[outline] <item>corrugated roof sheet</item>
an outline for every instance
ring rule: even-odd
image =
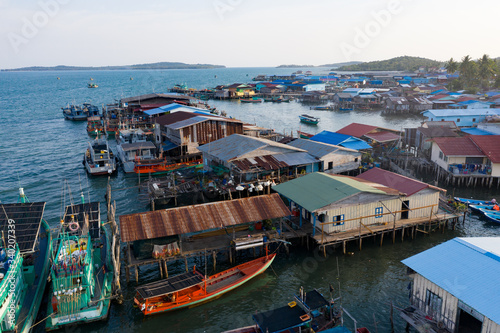
[[[381,190],[354,179],[319,172],[315,172],[278,185],[272,188],[277,192],[300,205],[311,212],[315,211],[333,203],[344,199],[361,192],[366,192],[378,194],[387,194]]]
[[[500,237],[478,237],[476,238],[456,238],[441,244],[402,261],[406,265],[428,280],[437,285],[488,318],[495,322],[500,324],[500,307],[498,303],[500,296],[499,278],[500,274]]]
[[[473,135],[469,137],[472,139],[472,140],[493,163],[500,163],[500,135]]]
[[[194,100],[195,98],[190,96],[178,94],[166,94],[156,93],[152,93],[150,94],[146,94],[132,97],[124,98],[121,99],[120,102],[125,103],[138,102],[150,99],[157,98],[165,98],[175,100]]]
[[[458,137],[459,135],[454,131],[448,127],[444,127],[433,126],[426,128],[422,127],[418,127],[417,130],[423,134],[428,138],[445,137]]]
[[[437,117],[449,117],[470,116],[493,115],[500,115],[500,109],[482,108],[480,109],[436,109],[424,111],[421,113],[426,117],[430,117],[430,115]]]
[[[337,131],[337,133],[339,133],[352,136],[357,137],[359,138],[368,133],[378,128],[376,126],[368,125],[357,123],[352,123]]]
[[[216,202],[148,212],[125,215],[120,216],[120,229],[122,242],[127,242],[185,234],[215,229],[220,229],[230,226],[287,216],[291,214],[289,210],[284,204],[279,195],[275,193],[270,195],[265,195],[226,201]]]
[[[329,144],[321,142],[302,139],[299,138],[288,143],[287,145],[295,147],[306,150],[309,154],[315,157],[320,158],[322,157],[340,150],[340,151],[344,151],[358,153],[357,150],[350,149],[336,145]]]
[[[400,139],[400,136],[391,132],[383,131],[384,132],[369,133],[365,135],[366,137],[371,139],[377,142],[381,143],[395,141]]]
[[[410,178],[385,170],[375,167],[357,176],[356,178],[364,179],[370,181],[384,185],[390,188],[396,189],[400,192],[410,196],[426,188],[431,187],[431,185]]]
[[[274,149],[278,153],[299,151],[303,152],[304,150],[293,147],[265,139],[253,137],[238,134],[234,134],[199,147],[197,148],[204,153],[208,153],[218,158],[223,161],[231,161],[251,152],[261,148],[270,147]]]
[[[472,128],[462,128],[461,131],[470,135],[482,135],[480,136],[487,135],[493,135],[493,133],[474,127]]]
[[[481,157],[486,155],[473,143],[469,136],[466,137],[442,137],[434,138],[433,140],[439,147],[443,153],[447,156],[458,156]]]
[[[127,151],[139,149],[147,149],[156,148],[156,147],[152,142],[148,141],[144,142],[126,143],[121,144],[122,149],[125,151]]]
[[[292,153],[282,154],[278,154],[274,155],[275,159],[290,166],[304,165],[309,164],[316,163],[319,161],[314,157],[306,152],[290,152]]]
[[[321,142],[329,144],[342,146],[351,149],[357,150],[364,149],[368,149],[373,148],[363,140],[348,135],[327,131],[323,131],[310,138],[310,140]]]

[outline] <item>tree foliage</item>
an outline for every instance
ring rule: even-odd
[[[437,68],[441,67],[444,63],[437,61],[420,57],[402,56],[382,61],[376,61],[340,67],[336,70],[343,71],[410,71],[412,72],[417,70],[422,67],[429,68]]]

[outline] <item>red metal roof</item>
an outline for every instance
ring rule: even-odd
[[[440,190],[428,184],[406,177],[392,172],[377,168],[373,168],[355,177],[376,183],[381,184],[390,188],[396,189],[400,192],[406,194],[406,196],[410,196],[426,188],[431,187]]]
[[[490,160],[494,163],[500,163],[500,135],[473,135],[469,137],[474,141],[474,142]]]
[[[356,123],[353,123],[337,131],[337,133],[353,136],[359,138],[376,129],[378,128],[375,126],[368,125]]]
[[[148,212],[124,215],[120,216],[120,223],[121,241],[128,242],[191,233],[213,229],[220,229],[230,226],[287,216],[292,214],[276,192],[270,195],[264,195],[227,201],[209,203]]]
[[[397,140],[399,140],[400,136],[390,132],[385,131],[381,132],[371,133],[364,135],[368,138],[380,143],[389,142]]]
[[[466,137],[442,137],[434,138],[433,140],[440,148],[444,155],[449,156],[464,156],[475,157],[486,156],[472,141],[469,136]]]
[[[170,125],[175,123],[181,121],[195,117],[199,116],[201,115],[193,112],[179,111],[176,112],[167,114],[160,116],[155,119],[155,122],[161,125]]]

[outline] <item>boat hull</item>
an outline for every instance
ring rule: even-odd
[[[207,286],[213,280],[215,280],[233,271],[240,270],[249,270],[252,266],[259,265],[258,267],[250,273],[235,281],[229,285],[201,295],[194,295],[190,296],[190,300],[186,302],[182,302],[172,303],[174,302],[164,303],[165,306],[160,305],[156,306],[147,305],[143,302],[139,301],[137,297],[133,300],[137,304],[145,315],[150,315],[188,308],[194,307],[216,299],[220,297],[224,294],[242,285],[263,272],[271,265],[276,255],[274,254],[267,256],[250,261],[214,275],[207,279]]]

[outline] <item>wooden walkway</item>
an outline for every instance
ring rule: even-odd
[[[402,242],[406,233],[413,239],[417,232],[425,233],[427,234],[435,228],[445,228],[448,223],[452,223],[453,229],[458,221],[458,218],[462,215],[449,214],[441,210],[431,218],[427,217],[399,220],[392,223],[365,226],[360,224],[359,228],[341,232],[328,234],[319,232],[315,236],[311,236],[324,252],[327,246],[334,246],[342,244],[344,253],[346,252],[346,243],[350,241],[358,241],[360,250],[362,246],[362,241],[364,238],[380,236],[380,245],[382,245],[385,234],[392,232],[392,239],[395,243],[396,232],[400,232]]]

